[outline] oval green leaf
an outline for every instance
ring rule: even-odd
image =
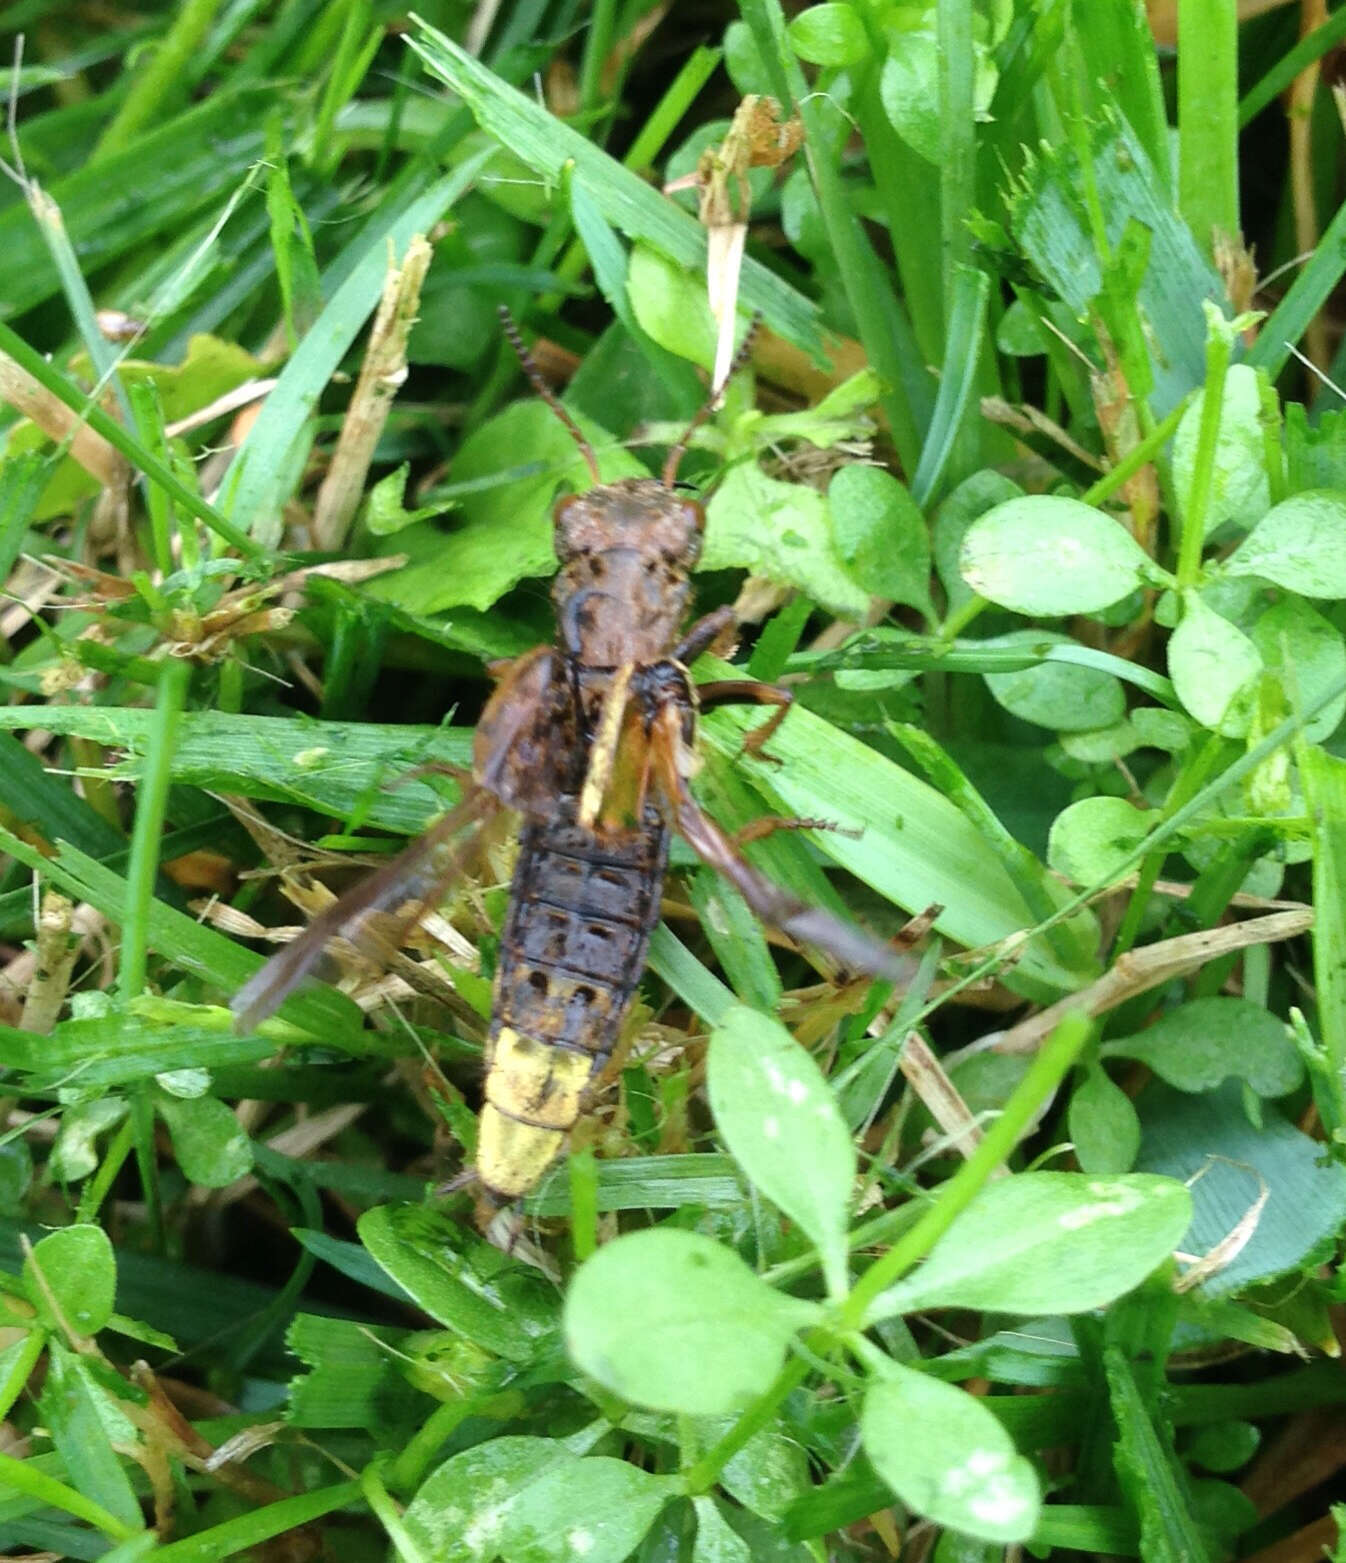
[[[1286,709],[1295,713],[1311,706],[1333,689],[1341,690],[1346,681],[1346,643],[1337,627],[1300,597],[1284,597],[1260,615],[1250,633],[1265,666],[1283,687]],[[1324,705],[1305,724],[1301,734],[1306,742],[1319,743],[1334,734],[1346,712],[1346,691]]]
[[[1192,1202],[1186,1187],[1173,1179],[1144,1174],[1103,1177],[1082,1174],[1037,1172],[1020,1174],[988,1185],[947,1231],[922,1266],[875,1301],[871,1320],[933,1306],[978,1308],[1017,1314],[1069,1314],[1098,1308],[1135,1287],[1177,1247],[1191,1219]]]
[[[503,1519],[498,1545],[500,1555],[508,1563],[619,1563],[633,1552],[665,1503],[674,1495],[676,1478],[655,1476],[623,1460],[602,1455],[551,1467],[514,1498]]]
[[[692,1554],[692,1563],[752,1563],[752,1553],[750,1547],[729,1524],[715,1500],[710,1497],[695,1497],[692,1501],[696,1512],[697,1527]]]
[[[1284,1022],[1253,1001],[1231,996],[1211,996],[1192,1000],[1169,1012],[1141,1033],[1107,1041],[1101,1048],[1102,1055],[1138,1059],[1179,1090],[1195,1093],[1213,1090],[1230,1076],[1245,1080],[1257,1094],[1267,1099],[1283,1096],[1296,1088],[1303,1078],[1303,1063]]]
[[[909,147],[931,164],[937,163],[940,155],[941,133],[938,99],[938,49],[934,37],[927,33],[904,32],[893,35],[893,46],[884,63],[880,77],[880,95],[883,108],[895,131]]]
[[[740,1410],[765,1389],[781,1366],[791,1335],[820,1316],[817,1305],[784,1296],[763,1283],[736,1254],[700,1234],[663,1228],[626,1235],[600,1249],[575,1275],[565,1302],[564,1330],[571,1357],[580,1368],[626,1400],[655,1409],[721,1416]]]
[[[1309,490],[1287,499],[1271,509],[1224,564],[1228,573],[1259,576],[1310,598],[1336,598],[1346,596],[1346,551],[1341,542],[1346,533],[1346,496],[1334,490]]]
[[[700,569],[744,568],[767,580],[794,587],[839,616],[861,621],[869,608],[870,596],[852,578],[842,562],[826,498],[810,487],[774,479],[751,461],[732,466],[708,503],[705,544]]]
[[[1096,1063],[1088,1069],[1085,1078],[1073,1093],[1068,1112],[1068,1128],[1078,1162],[1087,1174],[1115,1174],[1127,1172],[1133,1166],[1140,1142],[1140,1124],[1130,1098]]]
[[[709,370],[715,361],[717,329],[707,301],[704,281],[698,281],[688,268],[676,264],[660,251],[644,244],[636,244],[631,251],[626,280],[629,300],[638,324],[658,345]]]
[[[538,1275],[516,1266],[501,1268],[495,1259],[478,1264],[478,1251],[490,1249],[435,1212],[421,1206],[378,1206],[366,1212],[356,1224],[360,1240],[375,1262],[433,1318],[478,1345],[512,1361],[532,1361],[542,1340],[556,1329],[554,1296]]]
[[[1122,870],[1136,848],[1154,826],[1157,817],[1140,810],[1124,799],[1108,796],[1094,796],[1071,804],[1054,820],[1049,833],[1047,858],[1053,870],[1080,885],[1105,884]]]
[[[1107,728],[1121,721],[1126,711],[1125,693],[1119,678],[1100,669],[1062,662],[1043,661],[1033,666],[1008,672],[983,674],[993,698],[1007,711],[1025,721],[1063,733]],[[1049,631],[1026,629],[990,639],[983,644],[996,646],[1062,644],[1074,644],[1070,637]]]
[[[405,1511],[402,1524],[425,1558],[433,1558],[436,1563],[472,1563],[499,1555],[506,1520],[514,1500],[556,1468],[566,1475],[581,1462],[571,1450],[551,1439],[525,1436],[505,1436],[489,1440],[451,1456],[426,1478]]]
[[[828,2],[808,7],[793,19],[788,26],[789,42],[798,56],[809,63],[827,66],[842,67],[856,64],[865,59],[870,51],[864,26],[852,5],[843,3]]]
[[[24,1262],[23,1275],[27,1295],[45,1322],[58,1331],[64,1326],[82,1336],[91,1336],[106,1326],[115,1308],[116,1266],[113,1246],[102,1228],[93,1224],[79,1224],[56,1230],[41,1238]]]
[[[945,590],[948,612],[952,615],[976,595],[963,579],[959,569],[962,546],[967,533],[976,522],[1001,503],[1023,496],[1023,490],[1010,479],[994,469],[983,469],[966,478],[944,500],[935,516],[931,529],[932,548],[935,570]]]
[[[892,1363],[866,1393],[860,1424],[863,1447],[877,1474],[909,1508],[942,1526],[996,1543],[1025,1542],[1036,1528],[1041,1502],[1040,1487],[1031,1463],[1017,1452],[1001,1421],[965,1390]]]
[[[966,532],[960,556],[960,571],[970,588],[1001,606],[1034,617],[1099,612],[1141,585],[1150,565],[1146,555],[1120,523],[1078,500],[1059,496],[1030,495],[1008,500],[985,514]]]
[[[850,576],[871,595],[909,605],[928,617],[934,614],[930,597],[931,549],[929,532],[920,508],[902,483],[881,468],[854,463],[838,468],[828,487],[828,505],[838,552]]]
[[[1205,727],[1236,737],[1246,731],[1251,710],[1244,695],[1262,669],[1262,660],[1250,638],[1192,592],[1184,598],[1183,617],[1168,641],[1168,667],[1177,695],[1187,712]]]
[[[183,1098],[161,1088],[154,1093],[155,1108],[168,1127],[180,1167],[190,1182],[203,1187],[223,1188],[244,1176],[253,1168],[252,1144],[234,1114],[223,1102],[212,1096]]]
[[[851,1135],[828,1085],[812,1057],[779,1022],[757,1010],[735,1004],[712,1033],[707,1067],[708,1093],[716,1123],[728,1148],[755,1186],[801,1227],[822,1253],[830,1281],[844,1289],[847,1209],[857,1168]]]

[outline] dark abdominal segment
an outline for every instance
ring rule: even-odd
[[[554,821],[528,823],[523,830],[497,970],[487,1076],[476,1165],[481,1185],[497,1200],[511,1200],[534,1186],[559,1151],[579,1115],[585,1089],[611,1055],[643,969],[647,946],[657,915],[669,841],[663,823],[652,813],[644,827],[609,842],[574,823],[574,800],[566,800]]]

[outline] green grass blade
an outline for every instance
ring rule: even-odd
[[[185,0],[177,9],[165,36],[141,55],[142,67],[94,151],[91,162],[97,162],[122,149],[149,123],[166,119],[177,98],[180,80],[185,74],[194,54],[205,37],[220,5],[220,0]]]
[[[954,273],[943,368],[936,403],[912,483],[912,493],[918,505],[925,508],[934,497],[953,456],[973,395],[981,356],[990,279],[982,272],[961,265]]]
[[[30,346],[5,323],[0,320],[0,348],[119,451],[140,472],[174,498],[185,511],[201,520],[207,528],[246,557],[256,558],[262,551],[254,541],[235,527],[181,480],[177,475]]]
[[[156,899],[151,902],[147,919],[147,943],[163,957],[226,995],[236,991],[262,965],[262,959],[223,935]],[[77,900],[86,900],[114,922],[122,916],[128,897],[127,881],[72,846],[62,844],[56,857],[49,858],[0,826],[0,848]],[[316,988],[293,995],[281,1009],[281,1017],[338,1049],[358,1057],[367,1055],[377,1041],[363,1032],[363,1015],[350,1000],[330,989]]]
[[[660,924],[652,935],[648,956],[648,964],[686,1004],[711,1025],[717,1023],[730,1006],[737,1002],[736,995],[705,967],[665,924]]]
[[[904,353],[904,391],[917,427],[928,426],[935,394],[924,364],[939,362],[943,355],[944,326],[943,267],[941,262],[940,193],[936,182],[927,177],[928,164],[900,139],[889,120],[879,91],[878,61],[865,80],[860,81],[855,110],[897,266],[903,299],[910,314],[916,356],[909,367]]]
[[[36,450],[7,456],[0,464],[0,578],[7,581],[23,546],[32,516],[50,473],[49,457],[45,452]]]
[[[183,715],[171,763],[173,782],[296,805],[345,820],[360,811],[363,822],[409,836],[425,828],[446,806],[446,797],[420,778],[394,788],[386,785],[417,765],[438,762],[461,766],[471,764],[472,734],[466,729],[369,723],[324,723],[305,718],[266,717],[210,711],[187,711]],[[90,740],[105,748],[128,751],[131,756],[110,771],[117,779],[139,779],[153,731],[154,713],[139,707],[64,706],[45,709],[42,720],[45,730]],[[117,851],[123,842],[55,777],[48,777],[43,814],[36,816],[49,840],[69,840],[94,856]],[[0,740],[0,760],[12,764],[10,796],[28,798],[38,791],[47,772],[15,739]],[[35,721],[31,707],[0,707],[0,730],[27,730]],[[0,766],[0,785],[8,773]]]
[[[1289,360],[1295,347],[1320,309],[1325,305],[1346,270],[1346,202],[1337,210],[1308,261],[1299,271],[1288,291],[1262,326],[1246,361],[1276,378]]]
[[[1114,1458],[1123,1490],[1139,1522],[1141,1556],[1149,1563],[1205,1563],[1211,1555],[1205,1536],[1197,1526],[1185,1474],[1172,1447],[1171,1436],[1160,1430],[1143,1395],[1132,1366],[1118,1346],[1103,1347],[1110,1399],[1119,1437]]]
[[[579,133],[553,117],[427,23],[416,18],[418,32],[407,39],[432,73],[459,94],[484,128],[544,178],[559,182],[567,163],[573,163],[572,180],[583,182],[606,219],[630,239],[649,243],[693,273],[705,273],[706,241],[704,229],[689,215]],[[740,302],[744,309],[760,311],[769,327],[822,361],[822,342],[818,307],[749,256],[743,262]]]
[[[698,45],[674,78],[634,139],[623,159],[624,166],[638,173],[648,168],[662,150],[671,134],[718,66],[722,56],[721,50]]]
[[[26,1495],[41,1505],[56,1508],[86,1521],[118,1542],[136,1534],[133,1528],[84,1495],[40,1470],[29,1460],[18,1460],[6,1454],[0,1454],[0,1485]]]
[[[158,1548],[153,1555],[157,1563],[212,1563],[259,1546],[269,1540],[312,1523],[316,1520],[358,1501],[361,1490],[359,1481],[349,1481],[276,1501],[210,1527],[194,1535]]]
[[[116,351],[98,327],[93,300],[70,239],[60,207],[40,186],[31,181],[25,193],[36,225],[46,244],[77,330],[95,372],[99,389],[110,386],[128,423],[133,421],[131,406],[117,370]]]
[[[1238,125],[1241,130],[1287,89],[1301,72],[1321,58],[1346,36],[1346,11],[1338,10],[1305,36],[1259,79],[1240,101],[1238,107]]]
[[[264,150],[263,118],[275,100],[272,88],[223,92],[137,140],[135,144],[96,166],[87,165],[50,183],[49,194],[61,210],[72,245],[86,277],[154,237],[171,232],[233,187]],[[6,259],[0,275],[0,319],[13,319],[59,291],[59,279],[25,205],[19,203],[0,214],[0,252]]]
[[[893,290],[889,273],[880,263],[849,200],[820,111],[787,38],[783,12],[777,0],[742,0],[740,9],[783,104],[792,105],[802,121],[810,169],[822,217],[866,354],[887,386],[881,401],[894,442],[907,471],[916,465],[920,434],[916,411],[926,395],[927,375],[905,310]]]
[[[952,940],[970,947],[993,945],[1030,925],[1035,920],[993,849],[955,805],[923,781],[863,743],[797,706],[770,745],[783,764],[772,768],[742,756],[742,737],[755,721],[754,713],[723,710],[709,713],[701,729],[708,746],[735,763],[741,778],[768,800],[772,813],[827,819],[862,831],[858,840],[831,830],[809,838],[822,853],[898,906],[917,913],[934,902],[946,908],[935,926]],[[1041,939],[1028,943],[1012,981],[1027,979],[1056,994],[1078,987],[1087,974],[1065,968]]]
[[[1305,746],[1299,760],[1305,793],[1314,823],[1313,897],[1316,911],[1313,939],[1318,1022],[1328,1069],[1324,1072],[1335,1097],[1335,1123],[1346,1126],[1346,762],[1315,747]]]
[[[700,1206],[711,1208],[741,1208],[744,1198],[744,1182],[732,1157],[724,1153],[660,1155],[597,1162],[597,1205],[598,1211],[664,1209]],[[526,1200],[528,1213],[549,1219],[567,1214],[572,1200],[566,1179],[553,1177]]]
[[[1168,184],[1170,163],[1169,134],[1158,61],[1151,32],[1143,8],[1132,0],[1094,0],[1086,7],[1075,8],[1075,31],[1085,75],[1085,91],[1090,92],[1097,83],[1107,83],[1117,106],[1145,148],[1151,165],[1162,183]]]
[[[939,60],[940,161],[939,168],[943,275],[946,295],[946,330],[952,339],[964,268],[971,263],[973,240],[966,218],[977,206],[974,88],[975,57],[972,0],[938,0],[936,11]],[[949,347],[946,342],[946,366]]]
[[[41,761],[7,731],[0,739],[0,817],[37,832],[45,841],[68,840],[94,855],[107,855],[125,848],[125,839],[83,799],[74,794],[65,779],[47,770]],[[25,730],[33,725],[36,713],[32,707],[0,707],[0,712],[12,717],[22,712],[27,719],[11,725]]]
[[[389,264],[389,243],[400,258],[414,234],[425,234],[471,186],[488,158],[484,152],[465,161],[389,220],[369,225],[340,263],[344,278],[328,300],[322,312],[285,367],[234,461],[220,501],[233,517],[246,521],[255,539],[272,548],[281,536],[281,512],[296,484],[313,432],[311,419],[319,397],[379,301]]]

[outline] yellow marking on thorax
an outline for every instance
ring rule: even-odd
[[[592,829],[598,817],[612,776],[635,664],[622,663],[613,676],[605,693],[596,732],[591,746],[589,763],[581,792],[577,815],[577,822],[586,829]]]
[[[506,1198],[518,1198],[533,1188],[561,1149],[567,1134],[579,1117],[582,1097],[590,1078],[592,1061],[584,1054],[553,1047],[503,1026],[494,1041],[485,1090],[486,1101],[480,1114],[476,1170],[485,1187]]]

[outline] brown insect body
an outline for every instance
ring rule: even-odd
[[[658,912],[671,828],[733,883],[759,917],[802,941],[821,945],[850,968],[898,978],[911,970],[909,958],[819,908],[807,906],[761,876],[696,802],[688,787],[698,706],[756,701],[778,707],[759,735],[768,736],[789,708],[789,693],[742,679],[693,688],[685,667],[735,623],[728,608],[707,615],[681,634],[691,601],[690,575],[700,554],[705,513],[671,485],[681,446],[670,456],[663,477],[601,483],[593,455],[516,340],[526,371],[575,435],[595,477],[595,487],[556,504],[556,644],[527,653],[506,668],[476,730],[472,785],[461,803],[422,838],[317,918],[301,938],[272,958],[232,1001],[240,1026],[249,1028],[274,1011],[313,966],[332,937],[358,942],[377,913],[430,903],[461,867],[467,848],[466,829],[502,803],[525,817],[497,965],[475,1173],[481,1223],[537,1185],[581,1113],[588,1088],[611,1056],[639,982]],[[771,820],[765,828],[818,827],[819,821]]]
[[[598,487],[557,504],[555,523],[560,570],[553,586],[558,642],[500,687],[479,727],[479,775],[495,774],[502,798],[535,815],[523,827],[497,969],[476,1171],[486,1203],[505,1204],[528,1192],[556,1155],[581,1112],[585,1090],[611,1056],[637,987],[657,916],[668,850],[668,824],[651,801],[643,758],[654,716],[663,706],[678,710],[689,740],[695,705],[689,680],[672,652],[690,601],[689,573],[699,556],[703,519],[700,507],[653,479],[636,479]],[[510,752],[521,726],[551,731],[551,796],[538,796],[539,756]],[[614,783],[633,782],[623,811],[615,798],[599,797],[594,767]],[[520,724],[524,698],[537,701],[537,722]],[[581,820],[587,789],[595,819]]]

